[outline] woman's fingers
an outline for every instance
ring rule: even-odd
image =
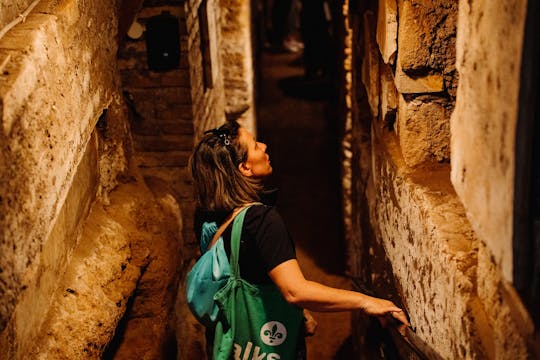
[[[401,309],[398,311],[391,311],[391,313],[392,317],[393,317],[402,323],[408,326],[410,326],[410,324],[405,315],[403,311]]]
[[[390,301],[378,298],[370,298],[371,302],[367,308],[366,306],[366,312],[371,315],[379,316],[388,314],[405,325],[410,326],[410,325],[402,309],[398,307]]]

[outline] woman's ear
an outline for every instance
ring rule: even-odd
[[[251,169],[249,165],[245,162],[241,162],[238,166],[240,172],[243,176],[247,177],[251,177],[253,174]]]

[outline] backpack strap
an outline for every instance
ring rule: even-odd
[[[240,241],[243,224],[245,215],[248,209],[246,208],[240,211],[240,212],[234,219],[231,237],[231,247],[230,264],[231,276],[235,278],[240,278],[240,273],[238,261],[239,261],[239,255]]]
[[[252,202],[254,203],[249,203],[235,209],[231,214],[222,224],[217,230],[214,235],[211,242],[208,245],[206,251],[207,251],[213,246],[214,246],[217,241],[232,221],[235,219],[238,214],[244,210],[246,210],[253,205],[257,205],[262,203],[256,202]]]

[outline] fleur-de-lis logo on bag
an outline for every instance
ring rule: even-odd
[[[284,325],[277,321],[271,321],[264,324],[261,328],[260,333],[260,337],[263,342],[267,345],[272,346],[277,346],[283,343],[287,336],[287,331]]]

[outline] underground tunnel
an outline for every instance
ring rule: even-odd
[[[207,359],[204,327],[190,313],[185,296],[186,275],[201,254],[195,228],[197,204],[189,167],[191,153],[206,131],[234,119],[267,145],[274,170],[265,187],[280,190],[276,205],[296,246],[296,257],[307,279],[391,300],[404,310],[412,326],[406,330],[356,311],[313,313],[319,329],[306,339],[307,359],[534,359],[540,356],[540,240],[538,68],[540,53],[539,5],[534,1],[404,0],[119,0],[115,1],[37,0],[0,1],[0,359]],[[288,30],[279,32],[278,22]]]

